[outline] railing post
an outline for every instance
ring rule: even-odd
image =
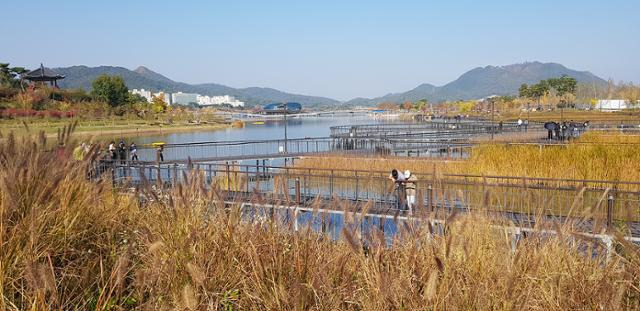
[[[249,186],[250,181],[249,170],[249,166],[247,166],[245,167],[246,175],[246,192],[249,193],[250,189],[250,184]]]
[[[359,182],[358,173],[359,172],[355,171],[355,200],[357,203],[359,196]]]
[[[174,178],[173,183],[174,187],[177,183],[178,181],[178,170],[177,172],[178,164],[176,163],[174,163],[173,172],[174,170],[173,178]]]
[[[333,186],[334,174],[334,170],[331,170],[330,181],[330,195],[332,198],[333,194]]]
[[[607,217],[606,221],[607,225],[607,229],[612,229],[613,221],[613,212],[614,200],[614,196],[611,192],[608,197],[607,204],[606,217]]]
[[[227,189],[228,193],[229,193],[231,189],[230,172],[230,168],[228,160],[226,163],[226,169],[227,185]]]
[[[168,182],[172,182],[173,178],[172,180],[171,167],[169,164],[167,167],[167,180]]]
[[[116,168],[117,170],[115,163],[112,166],[111,172],[112,178],[112,186],[115,186],[116,180]]]
[[[161,175],[161,171],[160,162],[157,162],[157,177],[156,175],[157,180],[157,184],[160,189],[162,188],[161,185],[162,187]]]
[[[296,201],[296,202],[299,206],[301,203],[301,195],[300,178],[298,177],[296,177],[295,182]]]
[[[428,198],[429,206],[431,212],[434,211],[435,205],[434,207],[433,200],[433,188],[432,184],[429,184],[427,190],[428,194]]]
[[[146,173],[146,165],[143,161],[142,166],[139,170],[139,177],[140,177],[142,176],[140,175],[145,175]],[[147,181],[149,180],[149,176],[145,176],[145,177],[147,180]],[[142,181],[141,177],[140,179]]]
[[[293,209],[293,219],[294,231],[298,231],[299,229],[298,219],[298,215],[299,211],[297,207]]]

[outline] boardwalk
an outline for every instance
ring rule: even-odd
[[[640,236],[640,182],[620,182],[581,180],[447,174],[436,176],[428,172],[415,172],[419,179],[417,201],[418,208],[428,211],[450,213],[454,210],[463,211],[478,210],[506,216],[519,225],[530,226],[536,223],[536,218],[540,216],[561,221],[580,220],[585,231],[599,232],[599,228],[608,227],[625,228],[629,235]],[[287,202],[301,206],[310,206],[318,200],[330,206],[333,199],[362,204],[369,204],[371,211],[392,215],[403,210],[403,205],[393,190],[393,185],[387,178],[388,172],[339,170],[323,170],[308,168],[278,167],[254,165],[200,164],[191,166],[174,164],[157,166],[104,166],[103,171],[111,174],[115,184],[136,186],[146,179],[150,184],[166,188],[181,182],[192,173],[198,174],[202,182],[208,186],[214,185],[226,194],[228,199],[240,202],[250,202],[257,199],[268,202]]]
[[[331,128],[332,137],[319,137],[309,138],[235,141],[218,141],[169,144],[164,145],[163,157],[165,161],[172,163],[201,162],[209,162],[233,160],[260,159],[279,157],[284,157],[288,154],[298,156],[320,154],[328,152],[352,152],[356,151],[362,153],[425,157],[447,155],[465,156],[471,144],[466,142],[471,138],[492,133],[499,134],[505,132],[521,132],[523,128],[506,124],[502,128],[486,126],[486,122],[467,122],[461,125],[439,122],[429,122],[416,124],[392,124],[386,125],[337,127]],[[156,149],[150,146],[141,146],[138,151],[141,162],[156,162]]]

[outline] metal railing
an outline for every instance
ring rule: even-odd
[[[595,232],[602,226],[616,227],[629,232],[634,236],[640,235],[640,182],[542,178],[503,176],[489,176],[462,174],[435,174],[431,172],[414,172],[417,177],[417,205],[421,208],[433,212],[444,212],[478,210],[505,215],[520,224],[534,224],[538,216],[564,221],[571,219],[581,220],[584,231]],[[165,187],[184,181],[184,177],[196,172],[207,185],[213,185],[226,192],[237,201],[248,201],[254,195],[259,194],[268,201],[288,201],[304,205],[319,199],[328,201],[334,198],[356,202],[369,202],[375,210],[390,213],[397,212],[404,198],[393,191],[393,183],[388,178],[389,172],[349,170],[338,170],[292,167],[277,167],[261,165],[197,164],[190,166],[176,164],[158,165],[123,166],[115,163],[105,163],[100,171],[110,174],[116,184],[135,186],[143,180]]]
[[[338,139],[326,137],[318,138],[241,141],[204,142],[177,144],[165,144],[162,151],[163,162],[169,163],[208,162],[235,160],[262,159],[281,157],[293,157],[306,155],[323,154],[329,152],[352,153],[385,154],[400,156],[413,156],[442,157],[454,155],[458,157],[467,156],[472,143],[466,143],[464,138],[456,137],[429,140],[421,139],[381,139],[377,138],[353,140]],[[150,165],[159,161],[158,149],[151,147],[143,147],[138,149],[139,161]],[[124,164],[133,164],[127,155],[126,160],[119,160]]]
[[[447,133],[451,135],[458,133],[470,135],[506,131],[521,131],[525,130],[525,126],[519,126],[514,122],[505,122],[501,123],[486,121],[455,121],[451,122],[435,121],[420,123],[392,124],[374,124],[338,126],[330,127],[331,137],[340,138],[384,137],[404,137],[411,136],[416,137],[424,135],[428,136],[430,135]]]

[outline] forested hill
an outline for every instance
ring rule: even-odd
[[[109,66],[90,67],[84,66],[74,66],[70,67],[54,68],[56,72],[66,76],[59,84],[64,88],[81,88],[90,91],[92,82],[99,76],[104,74],[121,76],[129,89],[144,89],[156,91],[196,93],[204,95],[232,95],[250,105],[256,105],[274,102],[299,102],[307,107],[335,105],[340,102],[329,98],[286,93],[275,89],[258,87],[240,88],[234,88],[219,84],[212,83],[200,84],[190,84],[174,81],[145,67],[141,66],[134,70],[121,67]]]

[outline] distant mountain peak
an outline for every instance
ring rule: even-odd
[[[141,75],[142,76],[155,81],[164,82],[173,82],[172,80],[156,72],[155,72],[144,66],[140,66],[133,70],[133,71]]]
[[[516,95],[521,84],[533,84],[543,80],[564,75],[570,76],[581,82],[604,84],[607,82],[587,71],[578,71],[570,69],[559,63],[544,63],[537,61],[533,61],[500,66],[490,65],[474,68],[460,75],[456,80],[439,87],[424,83],[413,89],[403,93],[395,93],[371,99],[367,103],[372,104],[383,102],[393,102],[400,103],[406,101],[415,101],[421,99],[426,99],[433,102],[478,99],[493,95]],[[366,101],[358,97],[356,102],[360,104]]]

